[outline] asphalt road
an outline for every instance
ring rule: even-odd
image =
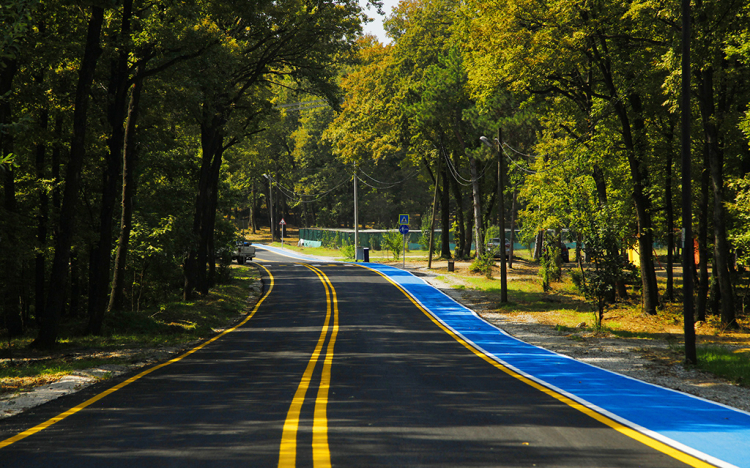
[[[614,429],[497,369],[448,334],[392,284],[374,271],[350,264],[307,264],[264,251],[258,255],[267,294],[247,323],[185,357],[142,376],[44,429],[8,444],[8,438],[45,423],[135,375],[100,384],[0,422],[0,467],[179,466],[346,466],[669,467],[686,465]]]

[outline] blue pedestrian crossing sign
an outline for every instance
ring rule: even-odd
[[[399,224],[402,225],[409,225],[409,215],[407,214],[400,214],[399,217]]]

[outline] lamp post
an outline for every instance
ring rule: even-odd
[[[495,145],[485,136],[480,137],[480,141],[485,145],[491,149],[497,149],[498,159],[498,203],[500,230],[501,234],[500,243],[501,273],[501,294],[500,303],[508,303],[507,294],[507,274],[506,265],[505,232],[505,223],[504,200],[503,194],[504,190],[503,173],[503,163],[501,143],[502,134],[500,129],[498,129],[498,136],[495,140]]]

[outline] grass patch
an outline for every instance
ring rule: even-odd
[[[750,353],[744,350],[733,351],[725,347],[712,345],[710,346],[700,346],[697,348],[698,362],[698,368],[729,380],[735,383],[745,386],[750,386]]]
[[[312,256],[331,257],[338,259],[343,259],[344,257],[343,253],[339,249],[335,249],[320,247],[300,247],[294,244],[284,242],[283,248],[303,254]],[[280,242],[274,242],[267,245],[274,247],[281,248],[282,246]]]

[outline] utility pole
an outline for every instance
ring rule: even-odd
[[[498,154],[498,203],[500,230],[501,234],[500,245],[501,271],[501,294],[500,303],[508,303],[507,292],[507,279],[506,260],[505,237],[505,222],[504,199],[504,172],[502,140],[502,129],[498,128],[496,141]]]
[[[272,197],[273,189],[273,184],[271,176],[267,175],[268,174],[263,174],[269,182],[269,197],[268,206],[270,218],[270,223],[271,239],[272,243],[275,239],[274,221],[273,208],[273,195]]]
[[[507,279],[505,239],[505,224],[504,201],[503,195],[504,189],[503,174],[504,172],[502,152],[502,130],[498,128],[494,146],[487,137],[483,136],[480,139],[481,142],[492,149],[496,148],[498,157],[498,202],[500,237],[501,280],[501,294],[500,303],[508,303],[507,294]]]
[[[355,258],[355,262],[360,260],[359,255],[359,247],[358,224],[358,202],[357,165],[355,161],[354,166],[354,218],[354,238]]]
[[[432,257],[433,252],[434,234],[435,213],[436,209],[437,198],[439,178],[440,173],[441,157],[438,152],[438,160],[437,169],[435,175],[435,183],[433,203],[431,219],[430,228],[430,234],[428,248],[428,269],[431,269]],[[444,232],[443,235],[447,235]]]

